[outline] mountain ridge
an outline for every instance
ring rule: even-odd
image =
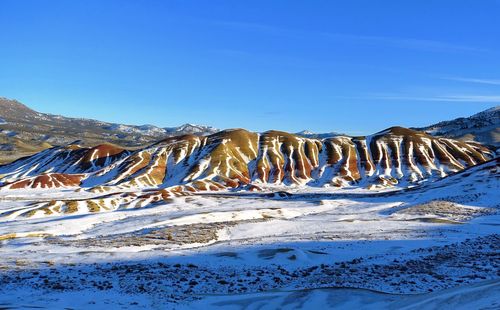
[[[0,167],[0,191],[24,191],[61,189],[78,191],[84,195],[81,199],[59,200],[34,203],[29,209],[3,214],[8,217],[23,217],[69,214],[81,214],[144,207],[160,203],[168,203],[177,197],[193,195],[198,192],[237,191],[282,191],[294,188],[321,188],[321,192],[328,192],[328,188],[352,187],[373,190],[395,187],[407,188],[445,177],[489,161],[494,157],[493,152],[480,144],[430,136],[425,133],[401,127],[392,127],[367,137],[354,137],[340,136],[322,139],[311,139],[279,131],[256,133],[240,129],[226,130],[207,136],[185,135],[166,138],[141,149],[129,150],[108,144],[99,145],[91,148],[74,145],[52,148]]]
[[[3,111],[1,112],[2,118],[5,122],[8,120],[16,120],[16,114],[22,118],[37,116],[41,117],[46,116],[56,119],[61,119],[77,121],[84,121],[88,122],[99,123],[109,127],[120,126],[137,129],[137,131],[157,131],[158,133],[165,134],[175,132],[198,132],[204,134],[217,132],[219,130],[211,126],[201,125],[190,123],[185,123],[179,126],[167,127],[161,127],[149,124],[137,125],[124,124],[98,120],[90,118],[76,117],[70,117],[57,114],[37,112],[24,104],[14,99],[9,99],[4,97],[0,97],[0,106]],[[19,110],[21,110],[21,115],[19,114]],[[125,132],[127,130],[120,130]]]
[[[140,147],[169,136],[191,133],[203,135],[213,133],[219,130],[210,126],[187,124],[175,127],[167,127],[163,128],[151,125],[129,125],[106,122],[85,118],[77,118],[38,112],[18,101],[0,97],[0,121],[0,142],[0,163],[14,160],[19,157],[29,155],[54,145],[64,145],[76,140],[80,140],[82,144],[92,146],[103,143],[109,142],[126,147]]]
[[[451,120],[439,122],[435,124],[423,127],[415,128],[414,129],[426,132],[436,136],[442,136],[462,140],[462,141],[473,140],[491,146],[498,149],[500,146],[500,106],[496,106],[480,112],[468,117],[462,117]]]
[[[79,187],[100,191],[106,187],[125,188],[158,188],[177,187],[183,191],[213,190],[261,184],[271,184],[345,187],[354,184],[365,183],[369,186],[394,186],[400,183],[411,184],[430,178],[439,178],[492,158],[494,153],[477,143],[469,143],[443,138],[437,138],[424,133],[401,127],[392,127],[367,137],[338,136],[322,139],[306,138],[280,131],[268,131],[260,134],[242,129],[229,129],[207,136],[185,135],[166,138],[141,149],[129,150],[109,144],[102,144],[91,148],[78,145],[56,147],[0,167],[1,180],[7,188],[20,181],[27,185],[26,180],[41,175],[55,173],[63,175],[84,174]]]

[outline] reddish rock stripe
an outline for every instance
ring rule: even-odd
[[[55,173],[51,174],[46,174],[26,179],[22,179],[5,185],[6,188],[14,189],[31,188],[35,189],[40,188],[46,189],[51,188],[71,187],[75,187],[79,186],[84,176],[83,174],[60,174]]]
[[[251,183],[308,184],[319,186],[326,184],[337,186],[360,181],[392,183],[404,180],[411,182],[430,177],[439,177],[488,160],[493,153],[481,145],[433,137],[424,133],[400,127],[393,127],[369,137],[335,137],[321,140],[304,138],[279,131],[270,131],[259,135],[242,129],[223,131],[204,138],[190,135],[165,139],[144,149],[132,153],[110,145],[103,145],[89,149],[81,148],[67,152],[65,159],[59,150],[49,150],[58,154],[50,169],[57,172],[75,167],[77,173],[86,173],[83,187],[95,186],[94,191],[106,191],[114,186],[126,188],[159,188],[181,186],[190,190],[217,190],[244,186]],[[51,154],[47,151],[42,158],[34,156],[25,160],[31,164],[21,169],[28,169]],[[56,187],[57,183],[41,179],[37,184]],[[31,183],[20,178],[18,187],[33,187]],[[100,171],[95,171],[95,165],[103,165]],[[20,170],[19,165],[11,170]]]

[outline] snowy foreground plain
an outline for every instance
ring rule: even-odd
[[[196,194],[176,198],[144,208],[119,210],[90,214],[40,216],[36,218],[16,217],[14,210],[23,210],[36,202],[94,194],[70,191],[14,190],[0,191],[0,309],[23,309],[29,307],[83,309],[133,309],[137,308],[178,309],[293,309],[297,308],[418,309],[500,309],[500,185],[498,161],[494,160],[438,181],[413,188],[376,191],[348,188],[323,193],[302,187],[287,187],[288,195],[276,193],[277,187],[262,193],[233,192]]]

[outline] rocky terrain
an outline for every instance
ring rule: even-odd
[[[107,144],[89,148],[73,144],[67,146],[51,148],[34,155],[0,167],[0,190],[47,189],[64,188],[103,194],[90,200],[53,201],[31,206],[24,213],[19,210],[13,214],[26,215],[95,212],[120,208],[137,207],[168,200],[172,197],[201,191],[240,190],[261,190],[268,187],[304,186],[321,189],[330,188],[355,187],[372,189],[415,185],[427,180],[438,179],[491,159],[494,153],[480,144],[435,137],[419,132],[399,127],[393,127],[370,136],[353,138],[344,136],[322,139],[305,138],[283,132],[273,131],[259,134],[240,129],[224,131],[207,136],[184,135],[165,139],[144,148],[133,151]]]
[[[122,308],[201,309],[214,308],[283,309],[352,306],[362,309],[375,304],[387,309],[413,309],[433,305],[447,309],[497,308],[500,277],[499,255],[500,161],[493,148],[473,141],[461,141],[401,127],[392,127],[372,135],[360,137],[340,135],[321,138],[276,131],[257,133],[241,129],[226,130],[206,135],[185,134],[161,138],[142,146],[122,146],[112,143],[89,145],[78,141],[48,148],[0,167],[0,308],[66,308],[83,309]]]
[[[387,308],[416,307],[418,303],[431,304],[439,300],[446,309],[453,305],[461,309],[498,305],[499,261],[499,237],[498,233],[500,162],[495,159],[471,167],[449,176],[408,189],[354,192],[345,190],[330,193],[299,191],[286,194],[231,192],[216,193],[210,192],[181,195],[141,208],[132,208],[92,214],[65,214],[55,217],[50,214],[39,217],[13,217],[11,212],[61,195],[70,199],[84,194],[59,191],[8,190],[2,193],[0,204],[0,270],[0,303],[9,308],[14,305],[25,307],[85,308],[98,309],[103,307],[132,308],[200,309],[205,308],[285,308],[331,306],[350,302],[341,298],[347,292],[362,299],[361,309],[377,303]]]
[[[459,118],[448,121],[443,121],[433,125],[415,129],[423,131],[436,136],[442,136],[460,140],[463,141],[476,141],[485,145],[489,145],[495,148],[500,147],[500,105],[468,117]]]
[[[192,134],[203,135],[213,133],[217,131],[214,127],[187,124],[177,127],[162,128],[151,125],[144,125],[140,126],[117,124],[89,119],[73,118],[36,112],[18,101],[0,97],[0,164],[55,146],[65,145],[77,141],[80,145],[93,146],[103,143],[111,143],[126,147],[136,147],[148,144],[166,137],[185,134]]]
[[[345,134],[340,133],[336,132],[318,133],[313,132],[308,130],[305,130],[295,133],[298,137],[299,136],[307,138],[316,138],[320,139],[338,136],[345,136]]]

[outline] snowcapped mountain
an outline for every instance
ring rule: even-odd
[[[342,135],[345,135],[337,132],[320,133],[316,133],[309,130],[304,130],[296,133],[295,132],[296,135],[307,138],[325,138],[332,137]]]
[[[125,134],[135,134],[151,136],[164,135],[167,133],[164,129],[151,125],[145,125],[137,126],[118,124],[111,124],[106,128],[112,131],[116,131],[121,132]]]
[[[496,106],[489,109],[466,118],[458,118],[453,120],[440,122],[436,124],[416,129],[424,131],[432,135],[448,137],[458,139],[463,141],[472,140],[488,145],[496,147],[500,147],[500,106]]]
[[[180,126],[174,127],[170,127],[162,128],[152,125],[142,125],[138,126],[118,124],[111,124],[108,128],[109,130],[122,132],[128,134],[136,134],[148,136],[159,137],[163,137],[177,135],[192,134],[205,135],[217,132],[219,130],[215,128],[210,126],[195,125],[187,123]]]
[[[75,188],[91,192],[136,191],[153,190],[157,193],[141,194],[141,201],[146,202],[181,193],[224,190],[233,188],[255,190],[272,187],[308,186],[313,188],[336,187],[348,187],[379,188],[417,184],[427,180],[438,179],[491,159],[495,156],[493,151],[475,142],[465,142],[452,139],[432,136],[426,133],[401,127],[393,127],[366,137],[353,137],[337,134],[325,138],[304,136],[312,133],[291,134],[279,131],[256,133],[241,129],[228,130],[207,134],[216,130],[211,127],[188,124],[179,127],[161,128],[150,125],[136,126],[106,123],[93,120],[69,118],[36,112],[15,101],[4,100],[3,118],[8,122],[1,127],[5,136],[16,139],[31,134],[33,138],[53,142],[78,141],[55,147],[46,145],[44,150],[34,155],[26,157],[0,167],[0,182],[4,189],[48,188]],[[475,115],[461,122],[469,126],[472,121],[477,128],[497,125],[498,107]],[[440,128],[456,126],[457,121],[443,123]],[[107,138],[110,142],[102,144],[94,143]],[[88,145],[90,140],[95,145]]]
[[[7,306],[26,299],[26,291],[36,292],[30,298],[39,302],[39,294],[60,304],[61,298],[46,293],[79,294],[84,291],[112,294],[105,303],[131,293],[161,299],[172,295],[172,309],[194,296],[224,296],[248,299],[249,292],[260,292],[264,286],[272,294],[273,306],[287,305],[297,294],[289,296],[276,303],[275,292],[290,292],[290,288],[300,288],[300,305],[324,306],[325,300],[333,301],[327,306],[338,307],[338,298],[313,298],[314,304],[304,302],[304,290],[338,287],[383,291],[391,299],[409,293],[408,305],[415,305],[415,296],[439,289],[483,281],[489,285],[498,278],[498,200],[499,160],[490,149],[476,142],[439,137],[401,127],[393,127],[365,137],[336,136],[324,138],[311,138],[279,131],[256,133],[241,129],[227,130],[207,135],[186,134],[167,137],[143,147],[124,147],[109,143],[86,147],[81,141],[50,148],[0,167],[0,259],[5,266],[2,281],[8,289],[23,294]],[[157,131],[156,127],[117,125],[112,129],[120,132]],[[201,126],[187,125],[178,130],[206,130]],[[485,306],[497,299],[492,288]],[[462,290],[451,297],[463,303]],[[221,304],[220,300],[212,300],[213,309]],[[227,290],[244,284],[238,292]],[[402,306],[391,302],[393,309]],[[364,304],[374,301],[371,296]]]
[[[169,133],[170,133],[178,135],[187,134],[196,134],[203,135],[212,134],[218,132],[219,130],[213,127],[193,124],[188,123],[177,127],[172,127],[164,128],[168,134]]]
[[[296,133],[297,135],[306,136],[314,135],[315,133],[311,131],[307,130],[304,130]]]
[[[90,146],[103,143],[112,143],[128,147],[135,147],[145,145],[166,137],[187,134],[207,135],[217,131],[214,127],[186,124],[176,127],[162,128],[151,125],[128,125],[105,122],[90,119],[74,118],[36,112],[18,101],[4,98],[0,98],[0,159],[8,159],[12,156],[16,157],[28,155],[54,145],[65,145],[75,140],[81,140],[81,144]]]
[[[105,143],[91,148],[74,145],[52,148],[31,156],[0,167],[1,182],[6,189],[75,187],[94,192],[106,192],[120,190],[160,190],[158,195],[168,197],[169,193],[208,191],[236,188],[257,190],[263,187],[296,185],[315,187],[340,187],[353,186],[375,188],[412,185],[431,179],[437,179],[491,159],[493,152],[477,143],[468,143],[450,139],[433,137],[427,134],[400,127],[394,127],[367,137],[354,137],[340,136],[323,139],[312,139],[277,131],[270,131],[260,134],[240,129],[222,131],[208,136],[185,135],[167,138],[144,148],[133,151]],[[150,199],[159,199],[152,194],[146,194]]]

